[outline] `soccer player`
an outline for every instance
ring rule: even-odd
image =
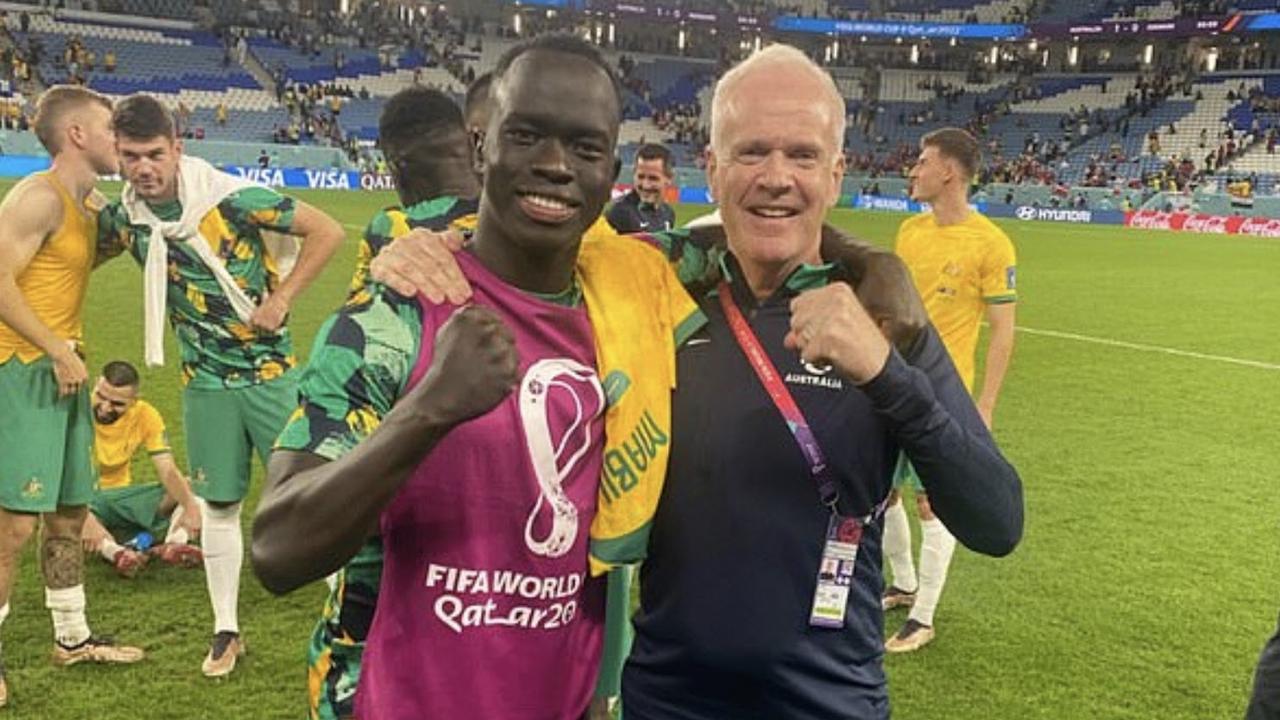
[[[135,368],[125,361],[112,361],[105,365],[93,389],[94,457],[99,474],[98,486],[94,493],[83,534],[86,550],[98,553],[123,576],[131,577],[144,566],[150,554],[168,564],[194,568],[202,563],[201,551],[187,543],[200,529],[201,509],[186,480],[178,468],[170,448],[163,418],[153,406],[139,397],[140,378]],[[131,471],[132,457],[144,448],[154,466],[159,482],[135,483]],[[145,532],[162,541],[151,548],[142,548],[147,554],[121,544]]]
[[[967,192],[981,160],[980,146],[969,133],[953,127],[930,132],[921,141],[921,153],[910,174],[912,199],[931,205],[932,211],[903,221],[897,236],[896,250],[909,267],[931,319],[967,389],[973,391],[979,325],[985,316],[990,328],[984,380],[976,405],[985,424],[990,430],[997,400],[1008,369],[1014,345],[1016,286],[1016,263],[1013,243],[1002,230],[968,205]],[[934,613],[943,588],[956,540],[931,509],[928,496],[910,463],[903,458],[896,471],[894,496],[886,515],[884,546],[894,580],[882,598],[883,608],[911,607],[906,623],[884,645],[888,652],[912,652],[934,639]],[[922,536],[918,579],[912,560],[910,530],[901,498],[901,488],[909,484],[915,492]]]
[[[360,242],[350,292],[351,304],[367,305],[377,288],[366,288],[369,263],[388,244],[415,228],[441,230],[451,227],[473,228],[480,187],[472,160],[472,144],[460,110],[451,98],[440,92],[415,85],[392,96],[383,107],[379,123],[379,142],[395,180],[402,206],[380,211],[370,222]],[[374,615],[382,568],[381,539],[372,535],[339,572],[308,649],[309,716],[314,720],[331,720],[352,717],[364,643]],[[316,453],[324,435],[304,433],[295,422],[278,441],[277,449]],[[341,417],[345,408],[328,408],[331,416]]]
[[[589,262],[583,233],[597,220],[608,198],[616,170],[614,149],[621,109],[617,79],[594,47],[578,38],[546,35],[512,49],[497,65],[492,94],[494,106],[482,151],[483,191],[475,236],[458,262],[475,289],[475,305],[464,310],[385,292],[341,311],[322,329],[302,384],[303,403],[280,440],[254,530],[254,568],[270,590],[284,592],[333,570],[361,547],[371,526],[382,530],[384,561],[378,611],[368,638],[356,708],[360,717],[581,717],[594,691],[604,623],[604,583],[586,577],[588,527],[592,524],[604,458],[604,390],[597,367],[596,332],[590,319],[592,275],[599,270],[668,293],[661,300],[614,292],[634,321],[622,344],[644,336],[644,367],[627,367],[621,398],[668,397],[674,333],[695,325],[697,316],[661,254],[637,243],[598,243]],[[657,436],[670,429],[662,414],[650,418]]]
[[[448,227],[473,229],[481,183],[474,169],[471,141],[460,110],[448,95],[422,86],[413,86],[395,94],[383,108],[379,124],[379,143],[395,182],[401,206],[379,212],[369,223],[357,249],[357,260],[350,287],[351,296],[365,288],[370,262],[389,243],[416,228],[442,229]]]
[[[80,87],[56,86],[43,93],[37,103],[35,133],[53,158],[51,170],[26,177],[9,192],[0,208],[0,397],[4,397],[4,411],[0,415],[0,592],[0,624],[7,616],[19,555],[41,519],[41,567],[46,586],[46,604],[52,613],[55,639],[53,663],[64,666],[85,661],[131,663],[143,658],[143,651],[92,636],[86,619],[81,536],[95,479],[91,450],[93,431],[86,371],[82,358],[82,308],[89,274],[95,263],[95,212],[88,203],[98,176],[118,170],[111,137],[111,103],[105,97]],[[0,707],[8,702],[8,687],[0,665]]]
[[[673,172],[671,151],[660,144],[646,143],[638,149],[635,161],[632,190],[613,203],[606,216],[611,226],[619,233],[657,232],[673,229],[675,224],[674,210],[665,202],[664,192],[672,184]]]
[[[297,399],[293,347],[285,321],[293,301],[312,283],[344,238],[342,226],[321,211],[273,191],[236,180],[200,160],[183,155],[170,113],[154,98],[138,93],[119,102],[112,119],[122,172],[127,181],[122,198],[105,208],[100,218],[100,249],[105,255],[127,250],[144,269],[148,363],[163,363],[162,326],[165,309],[181,346],[184,424],[193,490],[203,499],[202,542],[207,583],[214,615],[214,636],[201,670],[209,678],[230,674],[244,650],[237,613],[240,572],[244,553],[239,508],[248,491],[252,450],[265,460]],[[291,273],[282,278],[285,255],[269,249],[276,233],[301,238],[301,249]]]

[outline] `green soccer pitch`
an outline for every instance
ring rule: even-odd
[[[938,638],[921,652],[887,659],[895,718],[910,720],[1216,719],[1241,717],[1256,657],[1280,610],[1280,575],[1277,429],[1280,425],[1280,240],[1187,234],[1107,227],[1000,221],[1018,248],[1020,270],[1017,347],[996,418],[996,436],[1024,479],[1027,509],[1025,539],[1013,555],[1000,561],[958,551],[937,616]],[[266,593],[245,563],[239,616],[250,653],[227,681],[208,681],[198,671],[213,629],[202,573],[152,565],[133,581],[121,580],[98,557],[86,557],[89,618],[93,629],[145,647],[150,656],[137,666],[53,668],[51,630],[35,554],[27,549],[3,635],[3,655],[12,695],[9,717],[48,720],[303,718],[306,644],[326,591],[320,582],[280,599]],[[142,367],[141,274],[131,259],[120,257],[93,274],[85,314],[91,377],[109,359],[124,358]],[[290,321],[300,359],[304,361],[319,323],[343,300],[361,228],[378,209],[395,203],[394,195],[315,191],[296,194],[334,215],[348,228],[348,241],[316,284],[299,300]],[[177,364],[143,372],[143,395],[164,414],[179,462],[185,464]],[[901,215],[833,211],[833,223],[875,242],[890,245]],[[262,482],[257,466],[245,516],[246,535]],[[154,477],[145,458],[134,469],[145,481]],[[906,618],[900,610],[885,620],[891,632]],[[678,207],[682,222],[706,209]],[[179,356],[169,336],[168,358]]]

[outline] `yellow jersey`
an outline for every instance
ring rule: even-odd
[[[95,262],[97,227],[96,212],[77,202],[49,171],[36,173],[54,188],[62,199],[63,211],[62,223],[45,241],[24,270],[16,279],[18,289],[39,320],[59,337],[80,344],[83,338],[82,309],[90,272]],[[10,327],[0,321],[0,364],[15,356],[24,363],[29,363],[45,353]]]
[[[918,215],[903,222],[897,234],[896,251],[909,268],[932,323],[938,331],[965,386],[972,392],[976,365],[976,350],[980,324],[988,304],[1016,302],[1016,258],[1013,244],[1006,234],[980,213],[973,211],[961,222],[940,227],[932,213]]]
[[[105,425],[94,420],[95,437],[94,459],[99,471],[99,489],[111,489],[127,487],[133,484],[130,468],[132,458],[140,447],[144,447],[150,456],[170,452],[164,421],[158,411],[151,404],[139,399],[116,422]]]

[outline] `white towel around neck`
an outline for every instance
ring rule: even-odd
[[[204,160],[184,155],[180,160],[177,182],[182,214],[178,221],[161,221],[144,200],[138,197],[131,184],[126,183],[121,199],[130,223],[150,227],[151,233],[148,250],[144,265],[144,326],[145,362],[148,367],[164,365],[163,338],[167,296],[168,242],[183,243],[209,268],[239,319],[247,324],[256,306],[235,281],[220,258],[199,234],[199,226],[204,217],[230,195],[255,184],[244,179],[220,171]],[[285,264],[290,266],[297,252],[296,238],[291,238],[292,246],[275,248],[285,257],[277,258],[283,273]]]

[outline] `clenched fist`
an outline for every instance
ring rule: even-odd
[[[514,337],[510,330],[491,309],[472,305],[459,310],[436,332],[433,361],[420,385],[421,394],[429,398],[444,422],[460,423],[488,412],[502,401],[517,384],[518,358]]]
[[[880,329],[864,308],[848,284],[837,282],[824,287],[803,292],[791,301],[791,329],[784,341],[785,347],[799,351],[804,361],[816,364],[830,364],[857,385],[871,380],[882,370],[890,354],[890,345]]]

